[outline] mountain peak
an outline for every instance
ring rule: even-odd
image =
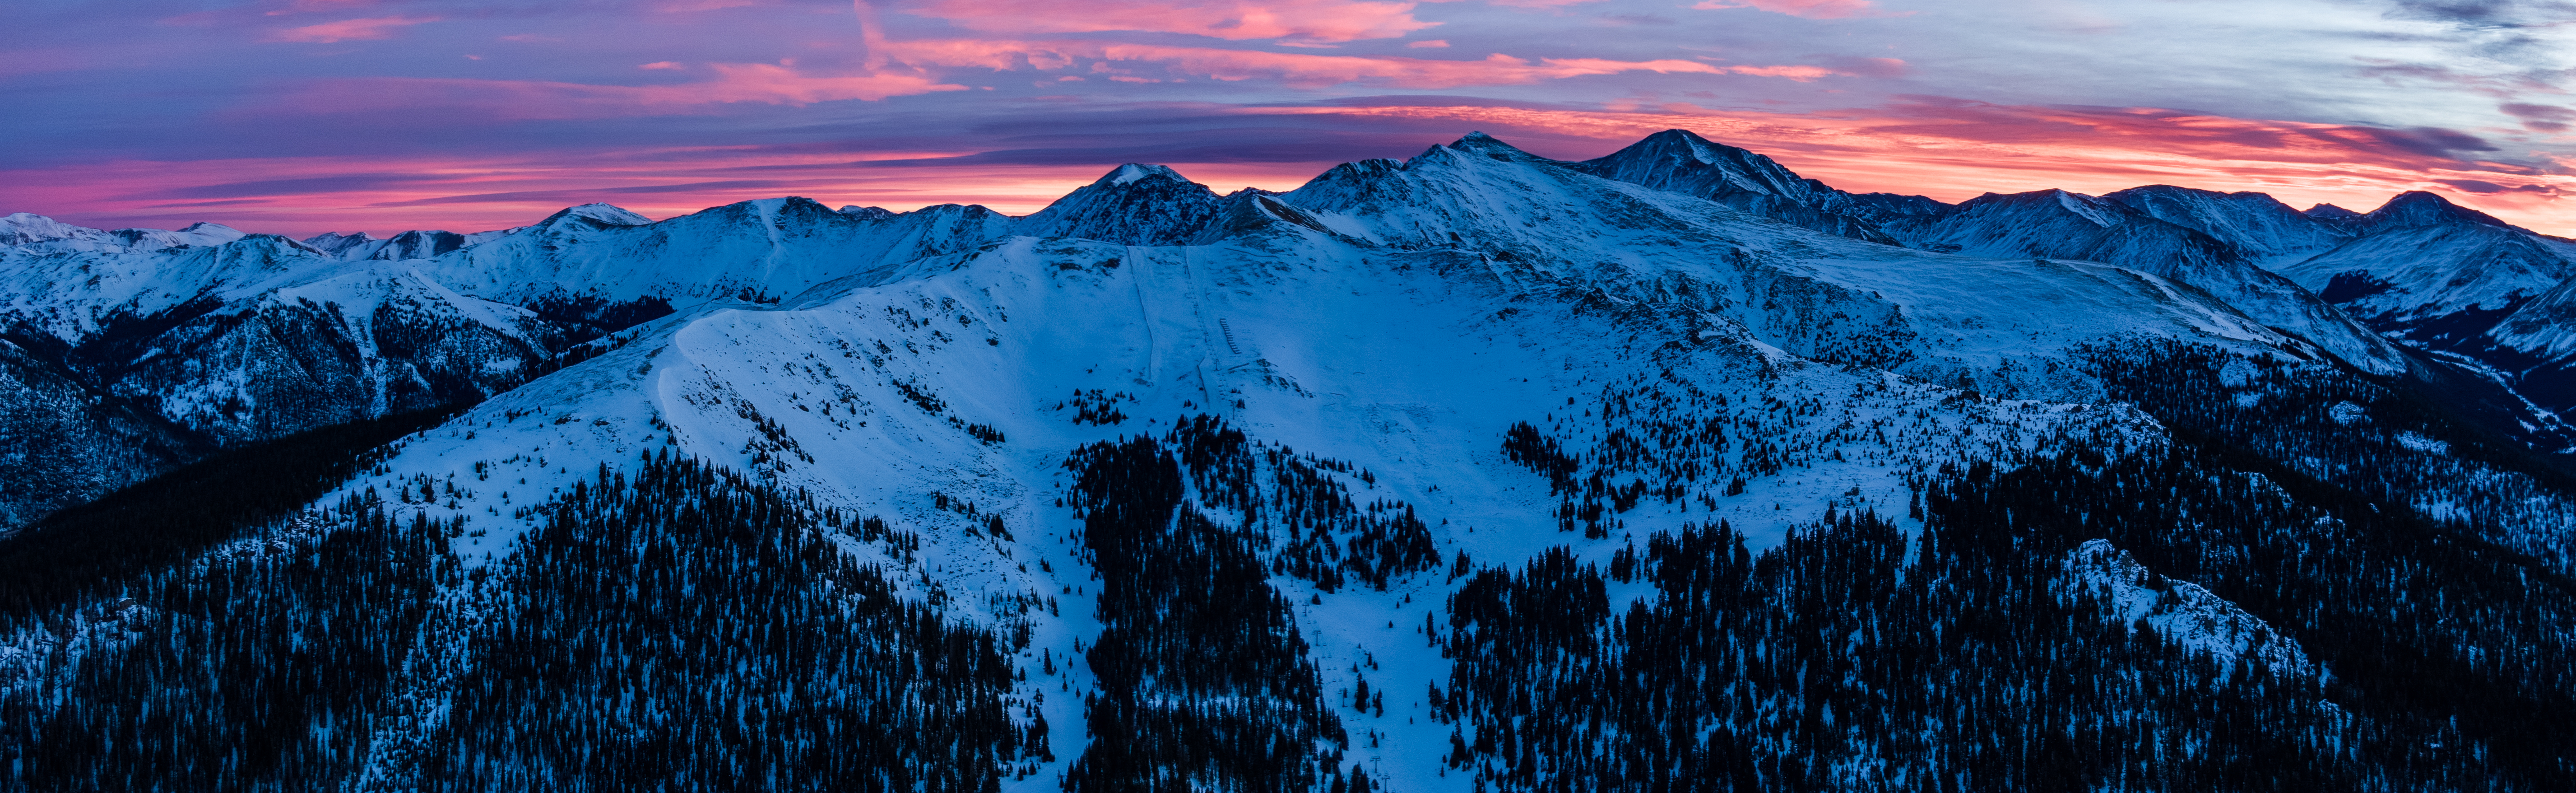
[[[1178,244],[1194,236],[1216,213],[1217,194],[1166,166],[1131,163],[1120,166],[1092,183],[1068,193],[1046,207],[1015,222],[1015,233],[1041,237],[1072,237],[1124,244]]]
[[[2362,213],[2328,203],[2319,203],[2306,210],[2302,211],[2301,214],[2322,220],[2338,221],[2349,220],[2363,217]]]
[[[1631,146],[1654,146],[1677,147],[1688,152],[1699,162],[1707,164],[1717,164],[1724,155],[1737,153],[1761,156],[1746,150],[1712,141],[1690,130],[1675,128],[1654,133],[1640,140]]]
[[[2119,190],[2105,195],[2101,198],[2130,211],[2210,235],[2253,256],[2264,257],[2331,247],[2349,237],[2348,231],[2326,220],[2300,213],[2266,193],[2249,191],[2225,192],[2168,185],[2150,185]]]
[[[1552,163],[1556,161],[1529,153],[1501,140],[1480,131],[1467,134],[1444,147],[1434,147],[1433,152],[1445,148],[1453,151],[1483,154],[1498,160]]]
[[[1156,164],[1127,163],[1119,166],[1092,183],[1098,186],[1124,185],[1148,178],[1158,176],[1185,183],[1191,181],[1170,167]]]
[[[2072,214],[2095,226],[2107,228],[2124,224],[2131,212],[2118,204],[2102,198],[2055,188],[2009,194],[1986,193],[1959,205],[1960,211],[2023,211],[2052,204],[2068,213]],[[2024,208],[2019,210],[2008,210],[2004,207]]]
[[[2461,222],[2500,227],[2511,228],[2510,224],[2481,212],[2456,205],[2438,194],[2425,191],[2407,191],[2391,198],[2387,203],[2363,216],[2362,221],[2374,228],[2423,226],[2446,222]]]
[[[352,249],[365,249],[373,243],[381,242],[363,231],[350,233],[326,232],[301,240],[303,244],[337,257],[345,256]]]
[[[1609,179],[1697,197],[1801,227],[1884,244],[1898,243],[1878,221],[1927,213],[1924,204],[1940,205],[1919,197],[1861,198],[1800,175],[1760,153],[1715,142],[1686,129],[1668,129],[1648,136],[1607,156],[1568,165],[1572,169]]]
[[[2216,191],[2163,184],[2151,184],[2114,191],[2102,197],[2123,203],[2122,198],[2133,196],[2185,196],[2205,198],[2219,198],[2230,195]]]
[[[105,236],[104,232],[61,222],[46,216],[23,212],[16,212],[0,218],[0,246],[28,244],[59,239],[99,239]]]
[[[564,222],[576,220],[585,221],[597,227],[650,225],[652,220],[634,212],[610,204],[594,202],[566,208],[557,212],[535,225],[540,228],[555,228]]]

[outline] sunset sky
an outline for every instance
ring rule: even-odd
[[[1552,158],[1597,157],[1656,130],[1679,127],[1760,152],[1840,189],[1924,194],[1944,201],[2057,186],[2094,194],[2149,183],[2268,192],[2300,208],[2324,201],[2366,211],[2400,190],[2427,189],[2547,234],[2576,235],[2576,3],[2502,0],[1978,0],[1448,0],[1053,0],[552,0],[267,0],[227,2],[20,0],[0,36],[0,213],[26,210],[93,227],[175,227],[206,219],[257,232],[480,230],[527,224],[564,205],[603,200],[658,218],[750,198],[790,195],[900,210],[953,201],[1025,214],[1122,162],[1165,163],[1214,188],[1291,188],[1338,161],[1411,155],[1477,129]]]

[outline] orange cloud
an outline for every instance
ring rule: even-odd
[[[1092,0],[1071,11],[1063,3],[1046,0],[937,0],[906,10],[910,14],[947,20],[967,29],[992,33],[1026,34],[1138,31],[1181,33],[1233,40],[1290,38],[1313,42],[1332,42],[1399,37],[1441,24],[1414,19],[1412,2],[1371,2],[1360,0],[1218,0],[1206,2],[1157,2],[1153,0]]]
[[[390,38],[394,31],[404,27],[438,21],[441,17],[417,17],[396,16],[389,17],[354,19],[286,29],[271,33],[265,40],[277,42],[314,43],[330,43],[359,40],[378,40]]]

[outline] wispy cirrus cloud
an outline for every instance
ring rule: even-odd
[[[2576,111],[2560,106],[2523,103],[2503,103],[2498,107],[2501,111],[2520,120],[2524,126],[2535,131],[2556,133],[2569,131],[2571,122],[2576,122]]]
[[[1053,80],[1087,75],[1123,82],[1160,82],[1165,80],[1258,81],[1309,87],[1344,85],[1422,90],[1505,85],[1636,72],[1761,77],[1807,82],[1851,72],[1815,65],[1724,65],[1677,59],[1638,61],[1586,58],[1520,58],[1498,53],[1474,60],[1332,55],[1078,40],[1036,41],[947,39],[884,43],[878,52],[889,64],[853,73],[783,64],[707,63],[708,80],[652,85],[612,85],[547,81],[434,78],[346,78],[314,82],[282,103],[284,108],[307,113],[371,113],[400,108],[470,109],[504,119],[571,119],[719,113],[728,105],[753,104],[799,106],[843,100],[873,100],[970,89],[929,75],[962,69],[1039,73]],[[667,72],[689,71],[689,66],[657,61],[639,68]]]
[[[1369,0],[1217,0],[1213,2],[1172,2],[1168,0],[1092,0],[1074,10],[1051,0],[937,0],[904,8],[907,14],[940,19],[973,31],[1010,34],[1038,34],[1137,31],[1180,33],[1230,40],[1279,39],[1331,42],[1400,37],[1440,24],[1415,19],[1413,2],[1377,2]]]
[[[1704,0],[1689,7],[1700,10],[1717,10],[1747,8],[1799,17],[1815,19],[1837,19],[1859,17],[1903,15],[1889,13],[1877,8],[1871,0]]]
[[[1525,84],[1548,80],[1638,72],[1776,77],[1805,81],[1847,73],[1817,66],[1718,65],[1694,60],[1662,59],[1636,61],[1594,58],[1523,58],[1497,53],[1476,60],[1333,55],[1076,40],[1052,41],[1014,41],[979,39],[946,39],[887,43],[886,56],[895,61],[924,66],[1053,71],[1084,63],[1151,64],[1182,75],[1223,81],[1270,80],[1301,87],[1347,85],[1424,89]]]
[[[441,17],[389,16],[385,17],[352,19],[284,29],[269,34],[264,40],[275,42],[310,43],[334,43],[348,41],[391,39],[394,32],[406,27],[440,21]]]
[[[648,85],[615,85],[548,81],[435,78],[351,78],[317,81],[277,102],[248,110],[253,114],[285,111],[314,114],[375,113],[404,108],[478,112],[493,118],[524,120],[618,118],[722,113],[725,106],[743,104],[797,106],[844,100],[878,101],[893,97],[968,90],[968,86],[943,82],[919,73],[847,74],[815,73],[784,64],[714,63],[703,67],[713,78],[683,83]],[[659,61],[637,68],[658,71],[684,71],[688,66]]]

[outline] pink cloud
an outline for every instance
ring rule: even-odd
[[[1233,40],[1292,38],[1314,43],[1400,37],[1441,23],[1419,21],[1411,15],[1414,3],[1353,0],[1215,0],[1204,2],[1175,2],[1151,0],[1093,0],[1074,10],[1051,0],[936,0],[906,10],[911,14],[942,19],[971,30],[991,33],[1028,34],[1139,31],[1181,33]]]
[[[744,102],[797,105],[851,99],[874,101],[896,96],[944,91],[965,90],[965,86],[940,84],[920,75],[891,74],[843,76],[819,76],[803,74],[785,66],[768,64],[710,64],[719,77],[712,81],[669,86],[653,86],[608,92],[610,101],[633,101],[646,106]]]
[[[877,101],[892,97],[967,90],[967,86],[944,83],[916,73],[811,74],[780,64],[706,64],[714,79],[677,84],[628,86],[542,81],[427,78],[357,78],[316,82],[286,101],[287,107],[251,108],[250,114],[284,111],[317,114],[375,112],[398,108],[440,107],[471,111],[502,119],[562,119],[630,117],[718,113],[724,105],[742,103],[798,106],[841,100]],[[649,63],[642,68],[665,68]]]
[[[1549,8],[1597,2],[1602,0],[1486,0],[1487,4],[1500,6],[1528,8]],[[1425,0],[1429,2],[1454,2],[1458,0]]]
[[[1408,48],[1446,48],[1450,46],[1449,41],[1438,39],[1412,41],[1405,46]]]
[[[390,38],[394,31],[404,27],[438,21],[441,17],[417,17],[396,16],[390,17],[353,19],[286,29],[274,32],[267,37],[267,42],[328,43],[361,40],[378,40]]]
[[[1449,60],[1393,57],[1345,56],[1085,41],[1020,41],[948,39],[885,43],[883,50],[891,60],[921,66],[1054,70],[1088,60],[1101,70],[1100,62],[1157,63],[1172,71],[1224,81],[1269,79],[1304,88],[1348,84],[1420,89],[1535,83],[1542,80],[1636,72],[1722,74],[1781,77],[1803,81],[1844,72],[1811,66],[1720,66],[1689,60],[1525,59],[1497,53],[1480,60]]]
[[[1303,88],[1347,84],[1417,89],[1534,83],[1545,80],[1639,72],[1756,76],[1808,81],[1843,72],[1814,66],[1723,66],[1688,60],[1524,59],[1496,53],[1480,60],[1350,56],[1133,44],[1099,41],[1024,41],[949,39],[884,43],[876,51],[895,65],[860,74],[814,73],[783,64],[707,64],[712,79],[673,84],[630,86],[543,81],[434,78],[363,78],[319,81],[287,101],[291,111],[321,114],[372,112],[394,108],[451,107],[512,119],[606,118],[716,113],[730,103],[801,105],[854,99],[870,101],[926,93],[967,90],[967,86],[938,80],[929,69],[980,68],[1001,71],[1058,71],[1079,66],[1126,84],[1204,78],[1221,81],[1272,80]],[[659,61],[639,68],[658,71],[681,71],[683,64]],[[1165,74],[1139,70],[1158,65]]]
[[[762,0],[662,0],[655,4],[655,10],[664,13],[685,13],[718,10],[759,5]]]
[[[296,12],[319,12],[373,5],[375,0],[293,0],[286,9],[271,11],[267,13],[273,16]]]
[[[1891,14],[1878,10],[1870,0],[1704,0],[1690,7],[1702,10],[1746,8],[1807,18],[1820,19],[1885,16],[1903,16],[1911,13]]]
[[[1845,73],[1820,67],[1810,66],[1734,66],[1724,69],[1729,73],[1753,76],[1780,77],[1799,82],[1809,82],[1828,76],[1844,75]]]

